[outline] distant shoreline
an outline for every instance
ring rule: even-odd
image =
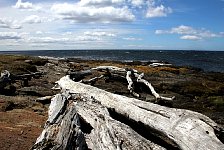
[[[148,62],[152,61],[163,62],[167,62],[172,64],[176,66],[190,66],[196,68],[200,68],[207,72],[224,72],[224,64],[223,66],[224,58],[224,51],[196,51],[192,50],[190,51],[182,50],[184,51],[176,50],[40,50],[34,51],[0,51],[0,54],[24,55],[33,56],[40,56],[45,57],[65,59],[70,58],[86,60],[98,60],[117,61],[128,62],[135,61]]]
[[[186,51],[201,52],[224,52],[224,50],[208,50],[210,49],[204,50],[206,49],[202,50],[184,49],[51,49],[53,50],[45,49],[40,49],[38,50],[0,50],[0,54],[2,52],[14,52],[29,51],[83,51],[90,50],[97,51],[95,50],[100,51],[121,51],[119,50],[126,51]]]

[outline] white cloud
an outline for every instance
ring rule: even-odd
[[[98,31],[100,32],[93,32],[87,31],[83,33],[85,34],[83,35],[94,36],[103,36],[114,37],[117,36],[113,33]]]
[[[74,33],[70,32],[67,32],[63,33],[63,36],[72,35]]]
[[[0,32],[0,40],[16,40],[21,39],[21,35],[20,35],[16,32]]]
[[[181,36],[180,39],[187,40],[201,40],[202,38],[198,36],[194,35],[183,35],[185,36]]]
[[[197,31],[191,27],[190,26],[186,26],[182,25],[181,26],[173,28],[172,28],[170,33],[185,34],[196,34]]]
[[[129,37],[126,37],[122,38],[123,40],[134,41],[139,41],[143,39],[139,38]]]
[[[43,34],[43,32],[41,31],[36,31],[35,34]]]
[[[15,29],[20,29],[23,27],[18,23],[19,22],[15,20],[15,21],[3,18],[0,18],[0,28],[4,28]]]
[[[157,30],[156,29],[155,34],[164,34],[171,33],[169,31],[161,30]]]
[[[30,37],[28,40],[27,38],[27,42],[32,43],[60,43],[67,42],[71,39],[67,38],[61,38],[47,37]]]
[[[94,6],[99,7],[106,6],[119,5],[124,3],[126,1],[124,0],[81,0],[80,3],[80,5],[85,6]]]
[[[82,6],[79,4],[72,4],[65,3],[61,4],[54,4],[51,8],[52,12],[58,15],[59,15],[60,18],[70,20],[77,22],[84,22],[82,23],[89,22],[91,23],[96,22],[106,23],[117,22],[121,22],[134,21],[135,17],[129,9],[130,8],[126,7],[116,8],[111,6],[101,7],[96,7],[92,6],[90,7],[86,6]]]
[[[23,22],[24,23],[34,24],[35,23],[41,23],[42,22],[40,17],[36,15],[33,15],[26,17]]]
[[[148,10],[147,11],[146,16],[147,18],[160,17],[165,17],[169,14],[172,13],[172,9],[169,7],[165,7],[162,5],[158,6],[154,7],[156,6],[149,6]]]
[[[102,39],[99,37],[89,36],[83,35],[85,36],[79,36],[73,40],[80,41],[99,41]]]
[[[156,32],[154,33],[159,34],[195,34],[198,32],[196,30],[189,26],[181,25],[180,26],[172,28],[171,30],[156,30]]]
[[[212,33],[212,32],[208,30],[203,29],[197,33],[198,35],[204,38],[209,38],[220,37],[223,35],[219,33],[215,34],[217,33]]]
[[[184,35],[180,37],[181,39],[192,40],[198,40],[202,39],[207,38],[222,37],[222,34],[220,33],[214,33],[210,31],[203,28],[199,29],[196,29],[192,27],[188,26],[181,25],[181,26],[176,27],[172,28],[169,30],[157,30],[156,29],[155,34],[173,34]]]
[[[22,2],[22,0],[18,0],[15,6],[14,7],[18,9],[33,9],[33,4],[29,2]]]
[[[64,38],[66,37],[57,37],[53,36],[39,37],[30,37],[24,40],[28,43],[43,43],[47,44],[45,43],[52,44],[50,43],[54,44],[52,43],[59,44],[74,44],[78,42],[83,42],[100,41],[101,39],[101,38],[97,36],[93,36],[84,35],[80,36],[76,36],[76,37],[71,36]]]
[[[20,33],[19,34],[19,35],[24,36],[30,35],[30,33],[28,32],[22,32]]]
[[[145,4],[145,1],[143,0],[131,0],[131,3],[133,6],[140,7]]]
[[[34,5],[30,2],[23,2],[22,0],[18,0],[14,6],[13,7],[17,9],[26,10],[33,11],[37,11],[42,9],[42,7],[35,5]]]

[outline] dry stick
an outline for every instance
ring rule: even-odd
[[[132,94],[137,97],[141,96],[140,95],[134,92],[133,86],[133,82],[130,76],[131,76],[132,72],[131,71],[127,71],[126,76],[126,77],[128,84],[128,89],[130,92]]]
[[[93,70],[107,70],[111,72],[116,74],[117,73],[125,73],[126,71],[126,79],[128,83],[128,89],[132,95],[133,94],[136,97],[140,97],[140,95],[138,93],[134,92],[133,86],[134,84],[131,78],[132,71],[133,72],[135,77],[137,78],[137,82],[145,84],[151,91],[153,96],[157,99],[155,100],[161,100],[172,101],[175,97],[176,96],[170,97],[172,98],[160,96],[155,90],[153,86],[148,81],[144,79],[141,79],[144,77],[144,73],[143,73],[139,75],[138,71],[133,69],[128,71],[122,68],[121,68],[114,66],[99,66],[95,68],[90,69]]]
[[[175,97],[174,95],[172,98],[160,96],[155,90],[151,83],[150,83],[146,80],[141,78],[145,77],[144,76],[144,73],[140,74],[140,75],[136,73],[134,73],[135,77],[137,78],[137,82],[145,84],[151,91],[154,96],[155,96],[156,100],[160,100],[159,99],[163,100],[172,101]]]
[[[91,83],[91,84],[96,82],[98,80],[104,77],[104,75],[100,75],[102,76],[92,78],[89,80],[81,80],[81,83]]]

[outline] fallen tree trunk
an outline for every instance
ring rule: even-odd
[[[87,147],[85,141],[84,134],[81,132],[79,118],[75,108],[75,103],[71,102],[73,101],[68,101],[69,95],[66,93],[62,93],[64,94],[59,94],[54,97],[51,102],[51,104],[48,111],[49,117],[45,125],[45,128],[40,136],[37,140],[32,149],[36,150],[51,149],[62,149],[60,150],[69,149],[71,150],[76,149],[86,149]]]
[[[5,70],[1,72],[0,81],[0,89],[4,89],[7,85],[9,85],[17,80],[19,80],[23,81],[23,85],[26,86],[28,86],[28,81],[29,81],[33,78],[39,78],[45,73],[41,72],[37,72],[25,74],[20,75],[16,75],[10,74],[10,72],[6,70]]]
[[[123,123],[112,118],[110,113],[108,109],[104,106],[99,103],[92,97],[88,97],[84,96],[82,94],[80,95],[82,100],[78,102],[76,106],[77,110],[78,113],[84,122],[89,124],[90,125],[92,130],[88,132],[90,134],[85,134],[87,144],[89,149],[104,150],[108,149],[115,150],[120,150],[125,149],[129,150],[131,149],[135,150],[137,149],[141,150],[154,149],[166,149],[161,146],[150,141],[144,138],[127,125]],[[87,126],[83,127],[84,128]]]
[[[70,71],[66,74],[70,75],[71,79],[73,79],[75,81],[79,81],[83,79],[88,75],[89,75],[93,74],[91,72],[91,70],[87,70],[83,71],[76,71],[74,72]]]
[[[76,103],[73,108],[84,123],[74,126],[77,127],[84,128],[85,142],[88,148],[95,149],[165,149],[179,149],[190,150],[195,149],[199,150],[212,149],[224,149],[224,145],[216,136],[214,131],[220,132],[220,129],[216,123],[209,118],[201,114],[187,110],[176,109],[174,108],[169,108],[127,97],[110,93],[92,86],[77,82],[72,81],[69,76],[65,76],[57,82],[61,89],[69,91],[70,95],[77,95],[70,98],[74,100]],[[54,120],[52,116],[58,116],[55,118],[62,118],[61,114],[65,115],[67,111],[67,107],[61,106],[65,101],[58,100],[59,104],[53,103],[50,107],[50,111],[54,108],[57,109],[56,114],[49,113],[49,117],[48,121],[53,122],[57,122],[58,119]],[[41,137],[50,133],[57,131],[56,129],[51,127],[50,127],[48,123],[43,132]],[[52,138],[39,138],[36,143],[47,143],[45,142]],[[64,131],[64,125],[57,123],[58,128]],[[81,147],[76,145],[72,145],[77,149]],[[56,143],[62,143],[59,139]],[[74,128],[70,121],[68,123]],[[84,143],[82,139],[80,143]],[[53,138],[53,140],[59,138]],[[71,144],[68,141],[67,144]],[[53,127],[56,125],[52,124]],[[80,131],[76,129],[75,131]]]

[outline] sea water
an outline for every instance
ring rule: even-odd
[[[190,66],[203,69],[205,71],[224,72],[224,51],[193,51],[173,50],[41,50],[37,51],[0,51],[0,54],[17,54],[35,56],[43,56],[61,58],[76,58],[88,60],[105,60],[126,61],[161,61],[168,62],[174,65],[181,66]]]

